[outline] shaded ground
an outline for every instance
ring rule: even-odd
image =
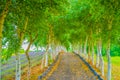
[[[80,58],[74,54],[70,53],[64,53],[64,54],[60,56],[62,56],[59,66],[58,64],[58,68],[52,73],[54,74],[50,74],[52,75],[46,80],[97,80],[97,79],[94,75],[89,69],[82,61],[81,59],[80,61]]]

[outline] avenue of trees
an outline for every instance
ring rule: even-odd
[[[37,48],[41,47],[45,47],[46,51],[41,64],[41,68],[49,66],[48,65],[48,59],[49,49],[52,49],[51,58],[54,60],[57,54],[57,50],[64,46],[69,52],[69,50],[73,51],[77,50],[79,54],[83,54],[88,62],[92,61],[92,65],[96,65],[96,67],[100,69],[102,76],[105,76],[104,71],[104,66],[103,55],[107,57],[108,63],[108,67],[107,80],[111,80],[111,61],[110,57],[111,55],[116,56],[120,55],[120,22],[120,0],[1,0],[0,3],[0,80],[1,78],[1,73],[2,61],[6,60],[12,56],[13,55],[17,56],[16,57],[16,75],[15,79],[20,80],[21,76],[20,56],[20,51],[24,41],[27,40],[28,44],[28,46],[26,50],[25,51],[26,57],[28,61],[28,80],[29,80],[30,76],[31,62],[28,54],[31,46],[33,45]],[[94,59],[94,56],[96,56],[96,59]],[[96,60],[96,63],[93,61]]]

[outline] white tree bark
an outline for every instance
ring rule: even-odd
[[[48,67],[48,53],[46,51],[45,56],[45,67]]]
[[[56,58],[57,52],[57,48],[55,46],[54,55],[54,60]]]
[[[27,76],[27,80],[30,80],[31,68],[30,64],[28,64],[28,69]]]
[[[101,58],[100,56],[100,69],[103,77],[104,75],[104,62],[101,54],[100,53]]]
[[[53,60],[55,60],[56,54],[56,50],[54,46],[53,48]]]
[[[94,65],[94,46],[92,46],[92,65]]]
[[[91,54],[90,56],[91,51],[90,46],[91,48],[90,44],[89,42],[88,53],[88,57],[87,58],[89,63],[91,59]]]
[[[0,50],[0,80],[2,80],[2,55]]]
[[[17,80],[18,74],[18,59],[16,59],[16,79],[14,80]]]
[[[107,76],[107,80],[111,80],[111,64],[110,51],[110,41],[108,45],[107,53],[108,65],[108,69]]]
[[[88,38],[86,36],[86,40],[84,44],[84,53],[87,59],[88,56],[87,53],[87,42]]]
[[[53,60],[53,50],[51,53],[51,60]]]
[[[97,50],[96,59],[96,66],[98,69],[99,65],[99,48],[97,46]]]
[[[84,48],[84,54],[86,55],[87,54],[86,47],[86,43],[85,41]]]
[[[104,75],[104,61],[102,55],[102,44],[100,39],[99,46],[99,50],[100,62],[100,68],[102,75],[103,77]]]
[[[41,70],[43,70],[44,66],[44,56],[46,55],[43,55],[41,65]]]
[[[16,79],[14,80],[21,80],[21,66],[20,59],[20,55],[19,54],[15,56],[17,57],[16,60]]]
[[[80,46],[80,53],[82,53],[82,43]]]

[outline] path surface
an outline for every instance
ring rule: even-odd
[[[61,55],[62,57],[59,65],[58,66],[58,67],[53,73],[47,80],[97,80],[97,79],[94,75],[89,69],[82,61],[79,57],[74,54],[70,53],[65,53]]]

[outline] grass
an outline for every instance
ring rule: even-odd
[[[120,80],[120,69],[119,71],[120,67],[120,57],[118,56],[114,56],[116,57],[111,57],[112,69],[112,80]],[[105,65],[105,74],[108,74],[107,73],[107,59],[104,55],[103,59],[104,57]],[[105,76],[106,76],[107,75],[105,75]]]
[[[112,64],[111,63],[112,67],[112,80],[120,80],[120,56],[113,56],[115,57],[111,57],[111,62]],[[107,68],[108,70],[107,65],[107,57],[105,56],[103,56],[104,61],[104,65],[105,75],[104,76],[105,80],[106,80],[107,76]],[[96,55],[94,55],[94,63],[96,63]],[[84,55],[81,56],[86,57]],[[94,68],[96,71],[97,69]],[[98,73],[100,72],[98,71],[97,71]],[[93,68],[94,66],[95,66],[94,64]],[[98,70],[99,70],[100,69],[98,69]]]
[[[118,56],[113,56],[115,57],[111,57],[111,62],[113,65],[120,66],[120,57]],[[107,58],[105,56],[103,57],[105,62],[107,62]]]

